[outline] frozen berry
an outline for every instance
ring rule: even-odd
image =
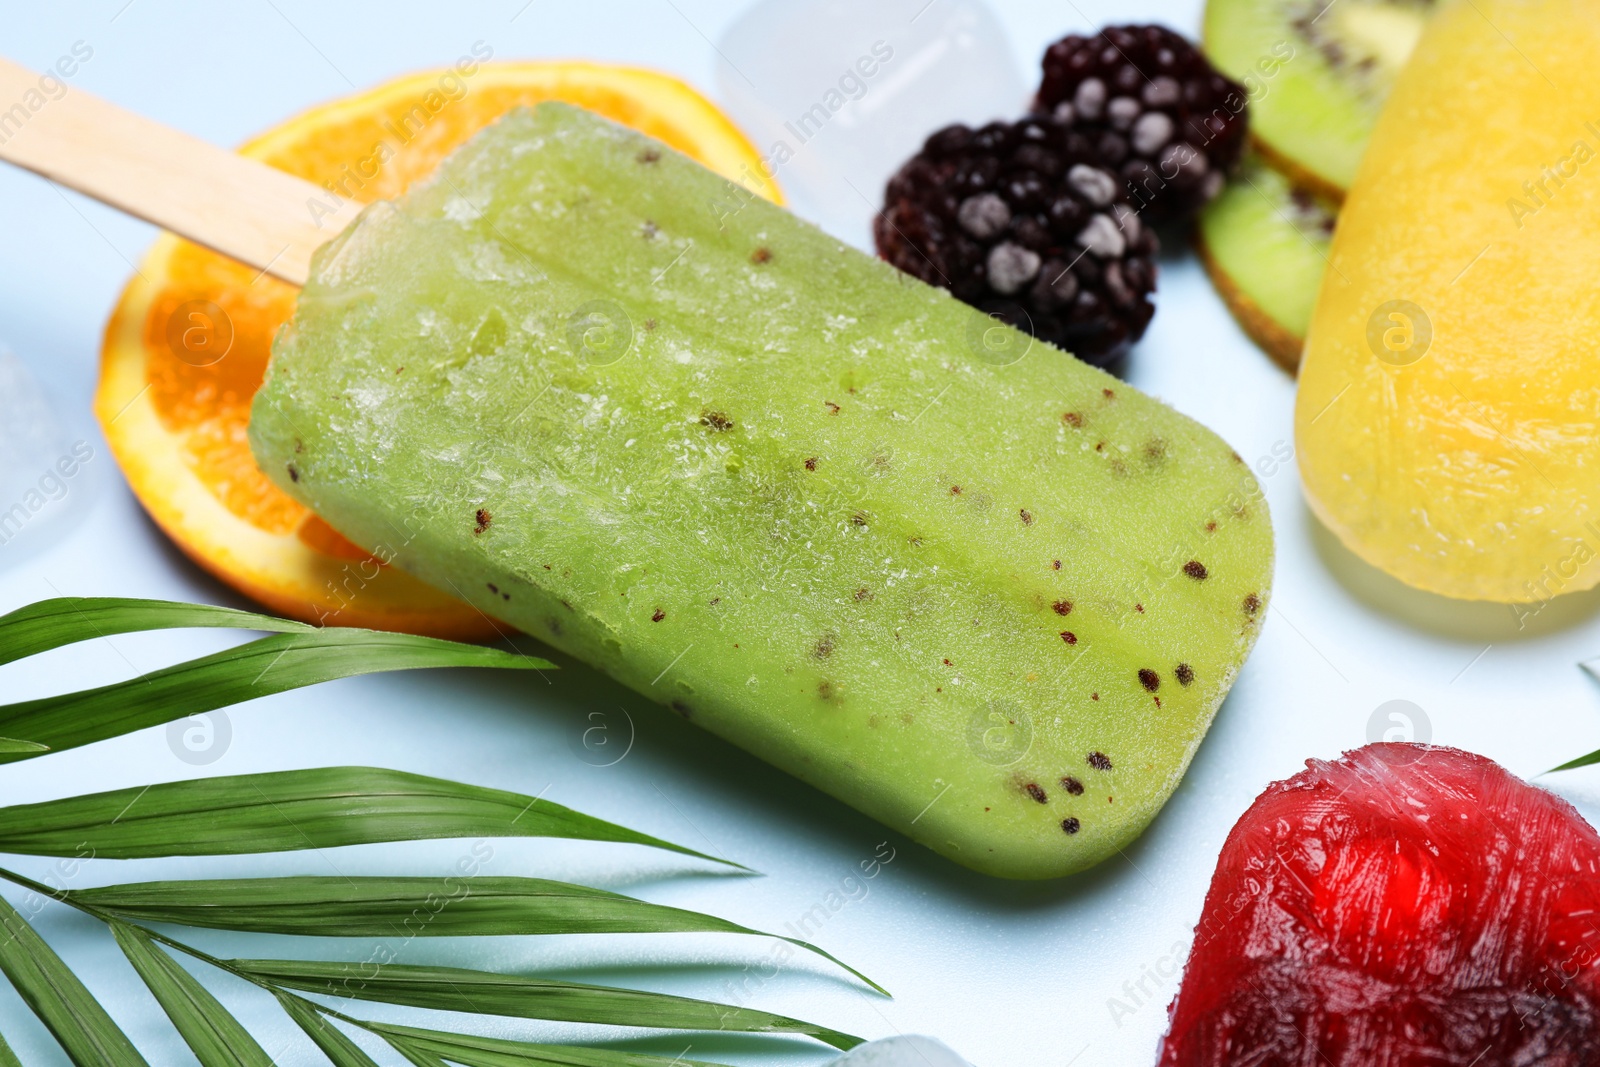
[[[1237,822],[1223,845],[1159,1056],[1160,1067],[1235,1067],[1242,1064],[1335,1067],[1460,1067],[1600,1064],[1600,961],[1595,916],[1600,913],[1600,836],[1568,802],[1517,779],[1487,758],[1444,747],[1379,742],[1330,762],[1310,760],[1305,771],[1269,787]]]
[[[960,299],[1100,366],[1110,362],[1142,335],[1154,311],[1156,235],[1136,215],[1117,176],[1106,169],[1090,139],[1047,116],[1035,116],[1015,124],[994,123],[976,130],[956,125],[935,133],[888,183],[885,206],[874,225],[878,253],[895,266],[927,282],[950,290]]]
[[[1071,35],[1048,47],[1043,60],[1043,78],[1036,101],[1037,109],[1082,132],[1096,147],[1104,164],[1114,167],[1127,189],[1129,199],[1146,219],[1158,224],[1185,220],[1219,192],[1227,175],[1237,165],[1248,129],[1245,89],[1216,71],[1186,39],[1162,26],[1113,26],[1092,37]]]

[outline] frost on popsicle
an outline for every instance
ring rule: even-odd
[[[1051,878],[1091,865],[1135,838],[1172,792],[1253,641],[1266,606],[1273,548],[1266,505],[1249,470],[1216,435],[1150,398],[850,248],[649,139],[564,105],[512,113],[455,153],[434,178],[394,204],[378,204],[321,254],[255,404],[250,437],[264,470],[358,544],[570,654],[962,864],[1006,877]]]

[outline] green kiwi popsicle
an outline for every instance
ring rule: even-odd
[[[357,544],[585,662],[963,865],[1014,879],[1057,877],[1096,863],[1135,838],[1172,792],[1251,646],[1265,612],[1273,558],[1269,514],[1252,474],[1217,436],[1151,398],[851,248],[647,138],[565,105],[513,112],[474,138],[399,202],[377,204],[320,253],[252,411],[251,444],[264,471]]]

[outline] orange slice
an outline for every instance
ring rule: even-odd
[[[278,613],[310,621],[480,640],[495,636],[496,624],[470,606],[372,558],[272,485],[256,466],[245,438],[251,399],[261,383],[275,333],[293,312],[296,288],[169,234],[161,236],[124,291],[105,332],[96,411],[111,449],[134,492],[158,525],[196,562],[226,583]],[[656,72],[578,62],[478,63],[467,59],[453,68],[420,73],[311,110],[247,143],[239,152],[361,201],[395,197],[479,129],[512,108],[554,99],[576,104],[656,137],[725,176],[781,203],[754,149],[723,114],[686,84]]]

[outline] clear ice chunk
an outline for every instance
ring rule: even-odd
[[[758,149],[796,213],[860,248],[871,249],[870,221],[881,204],[885,182],[933,131],[955,122],[975,124],[1015,116],[1026,108],[1026,92],[1015,56],[995,15],[979,0],[763,0],[734,23],[719,42],[718,83],[722,101]]]
[[[93,446],[82,440],[76,441],[50,404],[43,390],[21,359],[0,344],[0,568],[8,566],[51,540],[43,534],[47,527],[59,534],[62,524],[70,513],[82,513],[80,505],[87,482],[82,469],[94,455]]]
[[[827,1067],[970,1067],[969,1063],[947,1046],[935,1039],[919,1035],[899,1035],[862,1044],[829,1063]]]

